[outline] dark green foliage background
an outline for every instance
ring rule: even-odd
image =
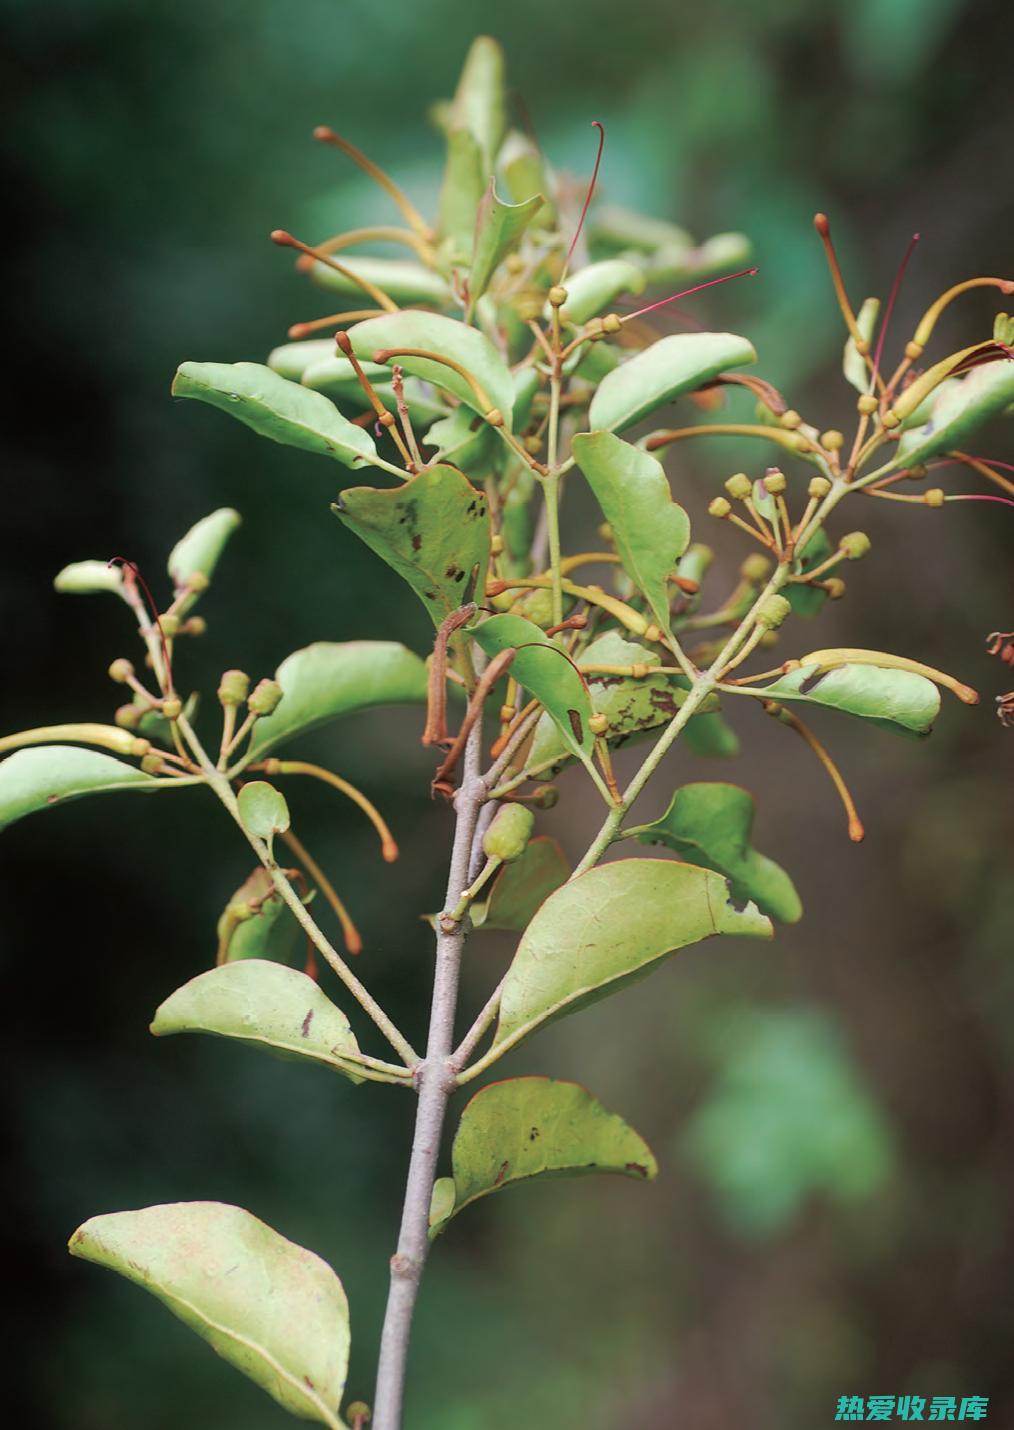
[[[178,360],[259,357],[294,321],[325,309],[265,237],[277,224],[314,237],[372,218],[387,222],[386,201],[337,155],[307,141],[314,123],[333,123],[395,173],[425,207],[436,195],[440,146],[419,115],[449,89],[475,30],[497,33],[545,148],[558,166],[588,172],[596,117],[608,126],[603,191],[705,233],[741,227],[754,239],[762,276],[688,309],[756,339],[764,370],[820,425],[846,425],[851,404],[836,367],[841,335],[810,219],[816,207],[832,213],[854,296],[886,288],[911,229],[924,234],[898,314],[898,337],[938,290],[973,273],[1011,273],[1009,21],[1004,5],[969,0],[515,1],[510,6],[262,0],[4,0],[3,93],[15,102],[0,137],[10,215],[3,230],[8,318],[2,562],[3,727],[109,716],[116,699],[103,670],[133,642],[114,602],[56,597],[49,581],[66,560],[121,553],[157,576],[175,537],[215,505],[235,504],[245,517],[204,608],[212,627],[184,670],[208,691],[227,664],[261,675],[307,640],[379,636],[425,645],[426,615],[327,512],[342,473],[167,397]],[[580,1077],[651,1140],[663,1169],[654,1186],[592,1180],[515,1192],[473,1210],[443,1239],[428,1275],[411,1372],[413,1430],[505,1430],[518,1424],[588,1430],[677,1423],[687,1430],[805,1430],[831,1423],[838,1394],[991,1394],[993,1424],[1014,1416],[1011,972],[1011,742],[990,711],[1008,673],[982,653],[987,630],[1012,625],[1009,511],[972,504],[935,513],[870,503],[874,551],[812,641],[901,649],[979,685],[986,698],[976,711],[949,702],[928,746],[819,721],[854,783],[869,839],[851,848],[830,791],[800,745],[750,709],[733,717],[752,753],[712,771],[676,756],[642,816],[652,818],[680,778],[730,778],[758,794],[758,843],[795,874],[808,914],[769,947],[703,945],[643,986],[550,1031],[511,1061],[513,1069]],[[215,915],[249,866],[211,801],[98,800],[32,820],[2,838],[8,1122],[14,1145],[5,1272],[17,1310],[7,1400],[26,1400],[17,1423],[69,1430],[271,1429],[283,1415],[133,1289],[66,1259],[64,1238],[89,1213],[188,1197],[235,1200],[330,1259],[345,1280],[353,1311],[352,1394],[368,1397],[409,1135],[410,1101],[197,1039],[154,1044],[145,1025],[162,996],[210,962]],[[719,1032],[740,1002],[783,1014],[820,1043],[840,1039],[853,1079],[870,1090],[892,1144],[891,1171],[874,1194],[840,1207],[819,1192],[752,1233],[694,1168],[684,1133],[736,1051]],[[361,969],[412,1035],[421,1036],[430,969],[429,932],[416,915],[439,904],[449,813],[431,804],[417,717],[406,712],[336,728],[312,747],[378,798],[403,841],[403,863],[384,867],[355,812],[315,788],[292,791],[293,812],[351,902],[368,940]],[[669,462],[704,537],[703,505],[734,461],[716,445]],[[805,1180],[806,1133],[758,1142],[757,1189]],[[476,939],[468,955],[466,999],[477,1004],[509,953],[503,944]],[[578,852],[596,809],[577,778],[552,827]],[[955,345],[981,337],[993,308],[973,294],[942,325]],[[768,1113],[783,1131],[809,1070],[804,1054]],[[977,448],[1014,458],[1009,427]]]

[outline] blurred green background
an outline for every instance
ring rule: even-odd
[[[3,0],[5,275],[9,320],[3,558],[3,727],[108,717],[118,699],[104,668],[134,642],[115,603],[55,596],[50,577],[69,559],[124,554],[157,576],[176,537],[207,510],[230,503],[245,516],[204,607],[210,634],[187,654],[186,678],[210,691],[225,665],[262,675],[306,641],[379,635],[426,647],[426,615],[328,513],[336,471],[167,396],[179,360],[259,358],[293,321],[324,310],[265,236],[276,224],[316,237],[389,212],[358,171],[308,139],[314,123],[333,123],[393,173],[425,208],[436,197],[442,145],[422,116],[449,91],[473,34],[496,33],[547,154],[558,168],[589,173],[595,117],[608,127],[601,192],[707,233],[742,228],[753,238],[760,277],[686,304],[692,315],[755,337],[764,371],[819,425],[846,425],[852,401],[837,372],[842,335],[810,220],[818,207],[831,213],[854,297],[886,289],[911,230],[923,235],[896,317],[899,339],[937,291],[969,275],[1012,271],[1010,6],[978,0],[625,0],[513,0],[512,5],[364,0]],[[813,1430],[832,1422],[839,1394],[991,1395],[990,1423],[1014,1424],[1014,1209],[1010,741],[991,711],[1008,673],[984,655],[984,634],[1012,623],[1009,512],[970,503],[939,513],[871,502],[873,552],[815,638],[907,651],[982,688],[977,710],[949,701],[927,746],[816,720],[849,775],[869,834],[853,848],[831,791],[801,744],[751,709],[734,715],[746,753],[710,769],[675,755],[646,819],[681,778],[733,778],[758,795],[758,843],[794,873],[808,913],[771,945],[700,945],[648,982],[539,1036],[510,1068],[580,1078],[651,1140],[662,1168],[651,1187],[605,1179],[522,1189],[469,1211],[440,1243],[427,1274],[411,1369],[411,1430],[613,1430],[638,1424],[696,1430]],[[8,1128],[14,1146],[4,1267],[15,1312],[7,1401],[24,1400],[16,1423],[72,1430],[280,1428],[285,1415],[137,1290],[65,1257],[64,1239],[90,1213],[190,1197],[237,1201],[330,1260],[345,1280],[354,1316],[350,1394],[368,1399],[410,1134],[410,1101],[199,1039],[154,1044],[145,1029],[156,1003],[212,960],[214,919],[249,865],[211,800],[85,802],[28,822],[2,838]],[[420,912],[439,906],[450,816],[431,801],[414,711],[341,725],[305,747],[360,780],[388,813],[405,853],[399,866],[380,865],[369,829],[323,790],[292,792],[305,836],[347,894],[368,941],[360,969],[411,1035],[423,1028],[432,954]],[[668,464],[697,520],[733,459],[717,444]],[[579,853],[596,810],[574,776],[549,827]],[[464,999],[477,1007],[510,953],[490,936],[470,949]],[[949,312],[940,336],[958,345],[984,336],[995,305],[975,293]],[[1011,432],[998,429],[976,448],[1012,460]]]

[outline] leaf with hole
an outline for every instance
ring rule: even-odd
[[[593,711],[588,687],[571,658],[533,623],[519,615],[503,614],[492,617],[469,630],[488,657],[512,647],[517,651],[510,668],[511,676],[541,703],[557,727],[567,751],[590,766],[594,749],[594,736],[588,724]]]
[[[669,579],[690,542],[690,521],[684,509],[672,499],[666,474],[657,459],[606,431],[575,436],[572,451],[609,524],[624,569],[646,600],[661,630],[670,633]]]
[[[573,879],[546,900],[524,933],[505,979],[494,1046],[513,1045],[543,1025],[598,1000],[647,975],[671,953],[716,934],[771,937],[772,923],[751,904],[741,911],[730,902],[728,881],[713,871],[674,861],[638,858],[621,860],[591,869]]]
[[[484,414],[492,407],[500,411],[509,430],[511,422],[514,389],[510,370],[488,338],[476,329],[445,315],[407,310],[363,321],[346,330],[358,358],[374,360],[377,353],[390,349],[421,349],[450,360],[467,371],[481,389],[482,395],[453,367],[430,358],[400,356],[391,359],[413,374],[456,396],[477,412]]]
[[[150,1028],[155,1037],[187,1032],[202,1032],[260,1048],[287,1060],[308,1061],[335,1070],[357,1084],[363,1081],[352,1065],[360,1052],[346,1015],[326,997],[315,981],[300,971],[269,960],[252,958],[225,964],[202,973],[175,991],[158,1007]]]
[[[452,1147],[452,1178],[442,1180],[431,1210],[431,1235],[442,1233],[451,1217],[478,1199],[530,1178],[612,1173],[649,1181],[657,1175],[657,1161],[647,1144],[621,1117],[608,1111],[599,1100],[578,1083],[530,1075],[493,1083],[478,1091],[464,1107]]]
[[[753,797],[739,786],[723,783],[692,783],[677,789],[666,812],[652,823],[627,830],[643,843],[664,845],[686,862],[712,870],[729,878],[732,896],[741,902],[753,901],[763,913],[788,924],[799,921],[803,908],[791,879],[779,865],[754,849],[750,841],[755,812]]]
[[[731,333],[704,333],[675,334],[659,340],[607,375],[598,387],[589,409],[589,424],[592,429],[622,430],[645,417],[663,404],[708,382],[724,370],[756,361],[756,352],[747,340]]]
[[[803,702],[838,710],[870,721],[874,725],[898,734],[921,736],[929,734],[940,707],[940,694],[935,684],[923,676],[912,672],[863,664],[842,665],[825,671],[814,663],[797,668],[762,689],[764,697],[780,702]]]
[[[376,456],[376,445],[368,432],[348,421],[327,398],[281,376],[261,364],[241,362],[234,364],[187,362],[180,366],[171,389],[174,396],[198,399],[239,419],[259,434],[286,446],[333,457],[347,467],[356,467]]]
[[[60,745],[22,749],[0,762],[0,830],[34,812],[83,796],[120,790],[151,792],[166,787],[165,783],[109,755],[85,748]]]
[[[490,525],[486,496],[453,467],[439,464],[424,469],[399,488],[382,489],[363,487],[346,489],[332,509],[339,519],[405,580],[419,596],[437,628],[449,614],[470,601],[482,602],[490,553]]]
[[[469,299],[472,304],[485,292],[495,272],[507,255],[516,248],[525,230],[542,206],[544,196],[537,194],[517,204],[507,204],[496,193],[495,181],[492,177],[479,205],[475,225],[474,247],[469,276]]]
[[[348,1307],[341,1281],[321,1258],[288,1240],[243,1209],[218,1202],[182,1202],[93,1217],[76,1231],[68,1244],[71,1255],[110,1269],[152,1293],[228,1362],[251,1379],[294,1416],[343,1430],[338,1412],[347,1373],[350,1338]]]
[[[291,653],[279,666],[274,676],[284,691],[282,700],[271,715],[260,718],[255,724],[247,760],[260,759],[270,750],[329,721],[360,711],[395,705],[420,703],[426,700],[427,682],[426,666],[418,656],[397,642],[364,640],[347,642],[317,642]]]

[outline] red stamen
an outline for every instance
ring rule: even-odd
[[[136,563],[126,558],[114,557],[107,562],[108,566],[121,565],[128,574],[128,580],[133,580],[141,589],[152,619],[152,624],[159,634],[164,660],[167,685],[166,694],[172,694],[174,689],[171,662],[166,636],[161,626],[157,607],[150,590]]]
[[[756,266],[748,269],[703,282],[688,289],[628,314],[625,314],[621,321],[626,321],[640,317],[702,290],[740,277],[756,275],[759,270]]]
[[[605,132],[603,124],[596,120],[592,122],[592,127],[596,127],[599,131],[598,147],[592,177],[585,198],[578,225],[568,250],[563,272],[565,276],[584,225],[585,220],[595,189],[604,146]]]
[[[875,350],[871,375],[870,389],[871,393],[879,374],[879,366],[886,336],[892,313],[905,273],[908,263],[916,245],[920,240],[921,234],[915,233],[911,237],[899,265],[888,299]]]
[[[946,496],[945,501],[975,501],[994,502],[1008,505],[1014,507],[1014,500],[1004,497],[988,494],[955,494]]]
[[[1003,462],[993,458],[977,457],[973,457],[972,460],[980,461],[994,467],[998,467],[1004,470],[1014,472],[1014,464]]]

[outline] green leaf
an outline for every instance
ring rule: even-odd
[[[727,333],[687,333],[663,338],[630,359],[604,378],[591,402],[588,421],[593,429],[621,430],[642,419],[659,406],[702,385],[724,370],[756,361],[756,352],[746,339]]]
[[[729,883],[717,873],[684,863],[650,859],[626,859],[593,868],[570,881],[545,901],[523,936],[505,979],[494,1045],[516,1043],[542,1025],[600,999],[647,974],[670,953],[716,934],[771,937],[771,922],[751,905],[740,912],[729,900]]]
[[[799,667],[763,689],[764,697],[779,701],[798,701],[822,706],[863,718],[880,727],[898,734],[928,735],[941,706],[940,694],[935,684],[923,676],[912,672],[861,664],[843,665],[822,672],[818,663]]]
[[[354,641],[341,643],[317,642],[291,653],[279,666],[274,676],[283,689],[283,698],[274,712],[255,723],[248,759],[261,759],[270,750],[333,719],[362,710],[426,701],[427,681],[426,664],[400,643],[383,641]]]
[[[741,268],[751,257],[751,244],[744,234],[733,232],[715,234],[699,245],[688,249],[681,244],[659,248],[647,261],[647,277],[650,284],[671,286],[690,278],[700,279],[712,274]]]
[[[460,404],[451,416],[441,418],[429,428],[423,440],[425,446],[435,449],[437,461],[450,463],[467,473],[478,466],[483,468],[484,473],[489,471],[491,453],[496,441],[492,429],[468,407]]]
[[[68,1246],[72,1255],[110,1269],[150,1291],[222,1357],[261,1387],[291,1414],[341,1430],[338,1411],[346,1379],[350,1339],[348,1307],[341,1281],[321,1258],[290,1241],[241,1208],[217,1202],[191,1202],[162,1205],[91,1218],[74,1233]]]
[[[616,298],[623,293],[638,295],[643,292],[646,284],[645,274],[641,267],[625,259],[610,259],[590,264],[568,277],[565,285],[569,296],[560,316],[573,324],[581,324],[611,308]]]
[[[336,348],[335,341],[331,338],[317,340],[313,339],[281,345],[270,352],[266,364],[281,377],[324,393],[334,399],[342,399],[363,406],[367,400],[357,376],[348,358]],[[365,374],[375,387],[390,387],[391,369],[379,364],[366,363],[361,365]]]
[[[194,574],[210,579],[228,539],[241,523],[240,514],[231,508],[221,508],[197,522],[173,548],[168,558],[167,569],[177,591],[185,587]]]
[[[474,240],[476,216],[488,178],[484,168],[480,146],[476,138],[466,128],[450,130],[447,137],[447,157],[439,199],[439,227],[441,235],[447,242],[451,262],[467,263],[471,256]]]
[[[898,467],[924,463],[933,456],[962,447],[966,439],[990,418],[1003,412],[1014,400],[1014,360],[1000,359],[974,368],[958,381],[943,384],[933,398],[929,419],[924,425],[904,433],[899,441],[895,463]]]
[[[358,1084],[363,1081],[342,1059],[357,1059],[359,1049],[345,1014],[328,1000],[317,984],[304,973],[263,958],[227,963],[202,973],[179,988],[157,1008],[150,1031],[158,1037],[184,1032],[202,1032],[262,1048],[287,1060],[308,1061],[334,1069]]]
[[[619,439],[611,431],[575,435],[572,450],[610,526],[623,567],[646,600],[661,630],[671,633],[668,579],[690,543],[690,521],[684,509],[671,498],[669,484],[662,466],[653,456]]]
[[[347,329],[356,356],[372,360],[379,350],[408,348],[423,349],[451,359],[466,369],[479,384],[490,404],[502,413],[506,426],[510,427],[514,394],[510,371],[490,340],[475,328],[443,315],[407,310],[364,321]],[[449,392],[483,415],[488,409],[467,381],[453,368],[428,358],[398,357],[397,361],[405,370]]]
[[[506,256],[516,248],[526,228],[543,204],[543,195],[537,194],[518,204],[511,205],[503,202],[496,193],[495,181],[492,177],[479,205],[475,225],[474,249],[469,276],[469,300],[472,305],[484,293],[497,269]]]
[[[469,601],[482,602],[490,553],[490,525],[486,497],[452,466],[434,465],[419,472],[401,487],[390,489],[363,487],[346,489],[331,510],[414,589],[438,628],[447,615]]]
[[[286,904],[275,889],[267,870],[259,865],[233,895],[218,921],[219,961],[225,963],[254,959],[268,959],[275,963],[292,966],[299,957],[301,968],[305,951],[305,935]],[[237,920],[234,911],[237,906],[248,911],[253,908],[251,916]]]
[[[119,595],[123,592],[122,569],[100,560],[86,560],[68,564],[54,578],[54,589],[61,593],[88,594],[107,592]]]
[[[534,229],[548,229],[555,225],[557,217],[556,205],[546,195],[554,191],[555,187],[542,155],[526,136],[514,130],[505,139],[499,157],[499,165],[514,203],[521,203],[536,195],[543,196],[542,206],[531,222]]]
[[[856,348],[854,339],[850,335],[844,346],[842,370],[847,381],[861,393],[867,393],[870,385],[870,372],[865,359]],[[864,300],[856,319],[857,327],[867,343],[871,343],[880,308],[880,299],[871,297]]]
[[[452,1147],[452,1203],[445,1185],[437,1191],[431,1215],[431,1234],[440,1233],[452,1216],[477,1199],[537,1176],[576,1176],[594,1173],[614,1173],[649,1181],[657,1175],[657,1162],[648,1145],[621,1117],[610,1112],[580,1084],[535,1075],[498,1081],[482,1089],[465,1105]]]
[[[538,626],[518,615],[502,613],[468,629],[489,657],[513,646],[518,651],[510,668],[511,675],[541,703],[557,726],[567,751],[590,766],[594,747],[594,736],[588,725],[593,711],[588,687],[572,661]]]
[[[461,72],[451,111],[451,128],[470,131],[479,147],[486,176],[491,173],[506,130],[505,62],[503,52],[496,40],[488,36],[479,36],[472,43]]]
[[[436,272],[414,261],[373,256],[352,256],[342,252],[335,257],[343,267],[379,288],[397,303],[423,303],[442,306],[452,301],[453,295],[443,278]],[[354,279],[318,260],[308,262],[308,276],[317,286],[328,291],[357,297],[356,307],[373,307],[375,302]]]
[[[634,249],[650,255],[661,249],[691,251],[693,247],[693,240],[688,232],[666,221],[642,215],[615,205],[596,205],[590,217],[590,240],[594,246],[619,251]]]
[[[284,796],[267,781],[256,780],[243,785],[237,797],[240,815],[244,826],[248,831],[267,843],[270,849],[275,834],[285,832],[290,826],[289,810]]]
[[[0,830],[33,812],[82,796],[124,789],[150,792],[163,787],[160,782],[140,770],[113,757],[96,751],[72,746],[49,745],[23,749],[0,762]]]
[[[733,897],[742,902],[752,900],[764,914],[787,923],[798,922],[803,908],[791,879],[777,863],[753,849],[750,842],[755,811],[752,796],[739,786],[722,783],[691,783],[677,790],[665,814],[651,823],[629,831],[645,844],[663,844],[685,861],[728,877]]]
[[[828,598],[827,592],[818,587],[791,583],[783,589],[782,593],[788,600],[795,615],[809,619],[818,615]],[[832,546],[824,527],[820,527],[807,542],[803,555],[797,559],[792,568],[795,573],[805,574],[831,554]]]
[[[570,866],[558,842],[549,836],[540,835],[531,839],[520,857],[504,866],[496,877],[487,900],[471,906],[470,917],[474,928],[523,932],[545,899],[566,881],[570,873]]]
[[[236,417],[258,433],[284,445],[333,457],[348,467],[358,467],[376,455],[375,443],[368,432],[345,419],[328,399],[282,377],[261,364],[243,362],[234,364],[186,362],[180,366],[171,389],[174,396],[196,398]]]
[[[705,758],[732,758],[740,752],[739,737],[720,712],[694,715],[687,723],[683,730],[680,739],[693,754]]]

